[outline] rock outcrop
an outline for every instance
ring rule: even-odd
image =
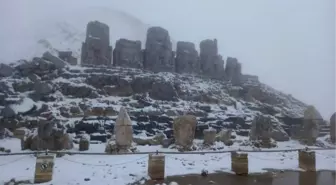
[[[175,70],[175,64],[173,56],[172,47],[172,45],[168,31],[163,28],[159,27],[152,27],[148,29],[147,34],[147,38],[145,47],[144,66],[145,69],[150,70],[154,72],[174,72]]]
[[[125,39],[121,39],[116,42],[115,50],[114,48],[113,55],[113,65],[116,66],[126,67],[137,68],[143,68],[143,59],[141,47],[141,42],[139,41],[133,41]]]
[[[203,75],[215,78],[222,79],[224,76],[224,62],[222,58],[222,56],[218,55],[218,50],[217,41],[216,39],[212,40],[209,39],[201,41],[200,46],[200,62],[201,70]]]
[[[112,48],[110,45],[109,27],[105,24],[98,21],[92,21],[88,23],[86,33],[86,39],[84,43],[82,44],[81,57],[81,64],[84,65],[103,65],[108,66],[112,64]]]
[[[0,63],[0,77],[7,77],[12,75],[14,71],[14,69],[10,66],[6,64]]]
[[[181,147],[185,150],[190,150],[193,144],[193,140],[194,138],[197,121],[196,117],[191,115],[183,115],[185,116],[181,116],[174,119],[173,128],[174,132],[175,142],[176,145]]]
[[[177,42],[176,57],[175,61],[176,63],[176,72],[181,73],[195,74],[199,74],[200,72],[200,62],[197,51],[194,44],[190,42],[185,42],[179,41],[181,42]]]

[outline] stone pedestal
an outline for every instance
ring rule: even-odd
[[[52,180],[53,173],[54,161],[55,156],[51,154],[46,155],[44,154],[39,154],[41,155],[37,155],[35,170],[35,176],[34,183],[43,183],[48,182]]]
[[[300,150],[298,151],[299,157],[299,168],[300,168],[306,171],[316,171],[316,161],[315,152],[313,151]]]
[[[232,171],[236,173],[238,175],[248,175],[248,155],[247,153],[243,153],[231,152],[231,167]]]
[[[153,180],[163,180],[165,176],[165,156],[162,154],[149,154],[148,165],[148,173],[149,177]]]
[[[207,145],[213,145],[216,139],[216,130],[212,129],[207,129],[203,131],[204,137],[204,144]]]
[[[85,151],[89,150],[90,141],[86,139],[82,139],[84,138],[80,139],[79,146],[79,151]]]

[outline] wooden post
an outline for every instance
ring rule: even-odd
[[[306,171],[316,171],[316,161],[315,152],[313,151],[304,150],[300,150],[298,151],[299,155],[299,168],[300,168]]]
[[[52,180],[53,173],[54,161],[55,156],[52,154],[39,154],[36,159],[35,174],[35,178],[34,183],[41,183],[48,182]]]
[[[152,180],[163,180],[165,176],[165,158],[164,154],[149,154],[148,165],[148,174]]]
[[[317,185],[318,183],[317,172],[305,172],[307,171],[303,172],[302,171],[300,172],[299,173],[299,185]]]
[[[247,153],[243,153],[231,152],[231,167],[232,171],[236,173],[238,175],[247,175],[248,173],[248,155]]]

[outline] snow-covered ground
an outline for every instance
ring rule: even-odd
[[[143,154],[137,155],[95,155],[66,155],[60,158],[56,158],[54,167],[53,180],[45,184],[59,185],[72,184],[116,184],[120,185],[134,182],[141,179],[148,178],[147,170],[148,160],[148,155]],[[197,154],[190,155],[178,154],[166,154],[165,163],[165,174],[166,176],[196,173],[198,174],[204,169],[209,171],[209,173],[217,171],[227,172],[231,173],[231,164],[230,153],[222,154],[207,154],[203,155]],[[249,173],[253,173],[264,172],[264,169],[294,170],[300,170],[298,167],[298,156],[297,152],[254,152],[248,154],[249,162]],[[23,156],[0,156],[0,184],[13,178],[17,180],[33,180],[35,167],[36,159],[33,155],[25,155]],[[317,170],[335,170],[336,161],[334,150],[316,150],[316,166]],[[1,142],[1,146],[12,150],[12,152],[20,152],[20,144],[18,139],[6,139]],[[162,151],[176,151],[172,149],[164,149],[159,146],[138,146],[139,152]],[[284,149],[304,148],[293,141],[280,143],[279,146]],[[103,152],[106,144],[91,144],[89,152]],[[225,150],[232,150],[237,149],[237,146],[226,147]],[[74,151],[78,151],[78,146],[75,146]],[[91,180],[85,182],[86,177]]]

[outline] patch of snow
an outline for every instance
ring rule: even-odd
[[[17,113],[22,113],[26,112],[30,110],[34,107],[35,102],[31,99],[26,97],[27,98],[24,98],[22,102],[19,104],[15,104],[9,106]]]

